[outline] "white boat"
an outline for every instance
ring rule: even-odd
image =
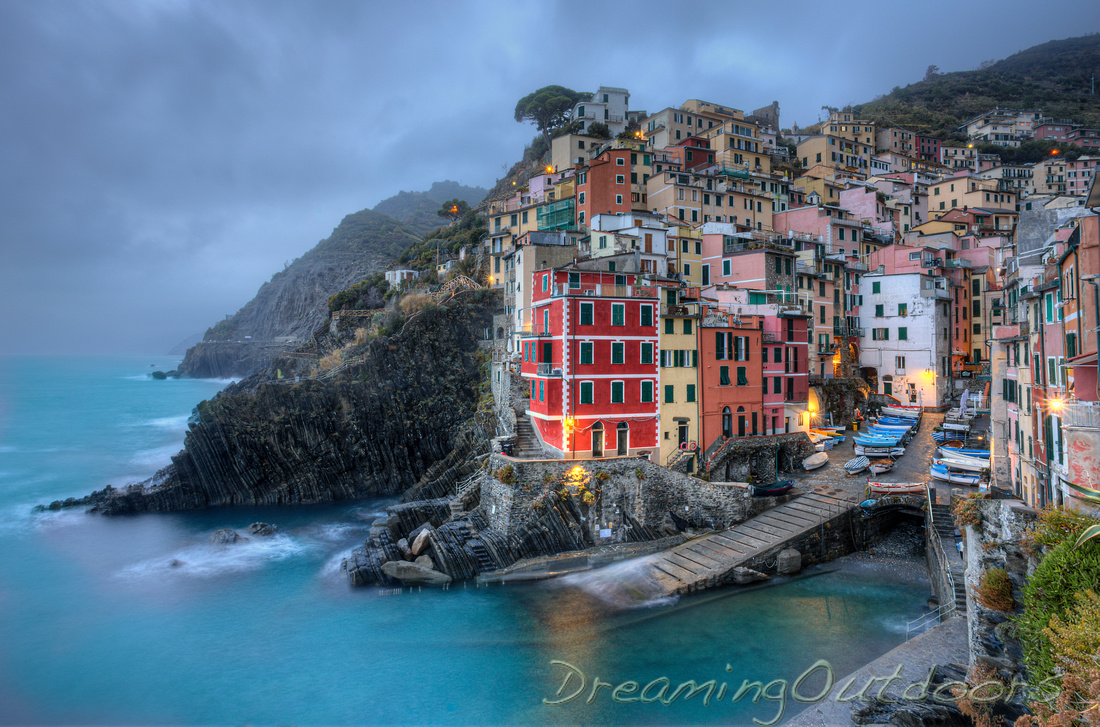
[[[920,408],[912,409],[903,407],[891,406],[887,406],[882,409],[882,413],[888,416],[903,417],[913,419],[919,418],[920,412]]]
[[[877,447],[856,445],[854,451],[856,455],[860,455],[880,457],[886,456],[899,457],[904,454],[905,448],[900,446],[892,447]]]
[[[844,466],[849,475],[854,475],[868,468],[870,464],[869,459],[865,456],[859,456],[847,462]]]
[[[945,467],[933,465],[930,470],[930,474],[932,478],[948,482],[953,484],[978,485],[982,484],[982,479],[980,475],[954,471],[950,471]]]
[[[990,465],[988,461],[977,459],[958,456],[949,458],[937,458],[933,460],[933,465],[937,465],[942,466],[950,470],[961,470],[971,472],[981,472],[989,469]]]
[[[868,482],[867,489],[868,494],[881,496],[890,495],[918,495],[925,494],[927,487],[924,483],[912,482],[894,483]]]
[[[819,468],[828,463],[829,458],[827,452],[818,452],[803,460],[803,468],[808,471]]]
[[[874,474],[881,474],[889,471],[892,469],[894,462],[890,459],[879,459],[870,462],[869,467],[870,471]]]

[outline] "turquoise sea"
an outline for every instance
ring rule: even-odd
[[[906,622],[921,614],[929,591],[922,577],[847,558],[828,573],[742,592],[722,591],[619,611],[602,601],[589,580],[442,591],[352,590],[339,572],[340,558],[363,540],[385,501],[280,509],[237,509],[108,519],[79,512],[32,514],[32,505],[150,476],[181,447],[189,413],[200,400],[213,396],[226,381],[154,381],[149,372],[174,368],[178,358],[0,358],[0,722],[24,724],[514,724],[518,723],[663,724],[769,721],[778,713],[778,700],[730,699],[743,680],[794,680],[818,658],[829,661],[839,677],[904,641]],[[588,702],[596,678],[613,685],[668,677],[673,687],[689,679],[730,684],[724,699],[619,704],[604,687]],[[209,545],[209,536],[220,527],[243,529],[258,519],[279,525],[280,535],[222,547]],[[586,677],[586,691],[566,704],[551,705],[568,669],[551,661],[568,662]],[[560,696],[577,690],[576,676]],[[798,709],[788,698],[787,717]]]

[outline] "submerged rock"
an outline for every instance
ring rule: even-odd
[[[248,538],[243,537],[233,529],[220,529],[211,535],[210,539],[210,543],[217,545],[225,545],[240,542],[247,542]]]
[[[248,532],[251,534],[261,536],[270,536],[276,534],[278,530],[277,526],[261,522],[255,522],[248,527]]]

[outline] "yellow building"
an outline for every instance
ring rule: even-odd
[[[1001,188],[999,182],[968,174],[950,178],[928,185],[928,211],[930,216],[934,216],[938,213],[958,209],[975,207],[991,210],[1002,210],[1016,212],[1017,192]]]
[[[670,226],[668,237],[668,255],[667,259],[668,273],[678,277],[689,285],[697,287],[704,284],[702,278],[702,232],[700,228],[693,228],[688,225],[678,225],[674,224]]]
[[[659,325],[659,345],[660,351],[659,382],[660,456],[658,464],[665,465],[680,452],[680,444],[699,443],[700,397],[698,374],[698,323],[702,320],[699,300],[682,300],[678,288],[667,288],[661,291],[661,319]],[[694,470],[694,459],[689,466]]]
[[[866,176],[870,174],[870,163],[874,148],[873,134],[870,143],[845,138],[841,136],[827,135],[816,135],[805,139],[797,145],[797,157],[802,160],[803,169],[807,169],[815,165],[820,164]]]
[[[829,119],[822,127],[822,133],[842,138],[872,147],[875,145],[875,126],[870,120],[858,118],[849,112],[839,112],[830,115]]]

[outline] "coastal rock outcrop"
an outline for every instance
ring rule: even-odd
[[[377,339],[367,345],[362,358],[332,379],[261,383],[252,389],[226,392],[197,406],[197,420],[191,423],[183,451],[149,482],[120,489],[111,487],[55,507],[82,505],[104,514],[184,510],[227,505],[278,505],[321,502],[401,493],[415,485],[434,463],[445,461],[457,442],[470,452],[479,438],[471,432],[483,379],[479,344],[499,297],[484,290],[421,313],[395,337]],[[468,466],[457,462],[436,471],[438,483],[424,482],[424,488],[443,488]],[[405,526],[408,531],[431,519],[417,513]]]

